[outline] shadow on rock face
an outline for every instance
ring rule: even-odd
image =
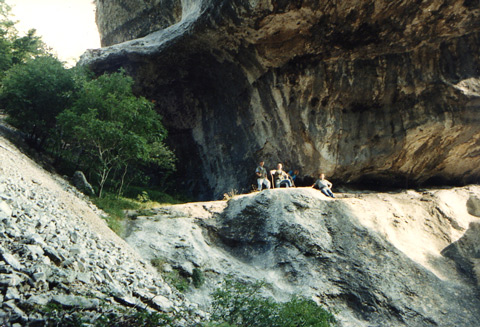
[[[480,222],[472,222],[463,236],[457,241],[451,244],[441,252],[442,255],[453,260],[456,265],[458,270],[462,273],[476,285],[480,287]]]
[[[227,209],[221,214],[218,235],[226,250],[259,269],[280,271],[287,282],[300,287],[322,285],[322,298],[335,303],[341,303],[356,313],[361,320],[374,321],[380,325],[410,325],[427,326],[440,324],[442,312],[454,312],[450,299],[458,291],[448,282],[444,282],[429,270],[415,262],[391,243],[381,234],[365,226],[350,210],[345,201],[327,199],[317,191],[310,189],[275,189],[230,200]],[[463,241],[455,243],[444,251],[445,256],[451,255],[460,267],[472,275],[476,271],[470,262],[472,258],[480,258],[480,223],[471,225]],[[476,290],[461,286],[465,299],[455,299],[462,308],[476,306],[470,301]],[[435,309],[426,314],[423,310],[424,305]],[[461,319],[454,324],[465,325],[469,319]],[[439,268],[447,269],[443,262],[437,262]],[[435,258],[430,258],[431,264],[435,265]]]
[[[479,217],[480,217],[480,197],[477,195],[475,195],[471,194],[467,202],[467,207],[468,213],[474,216]]]

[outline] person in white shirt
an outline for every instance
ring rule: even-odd
[[[275,180],[275,187],[280,189],[281,185],[285,185],[286,188],[292,187],[292,184],[290,179],[291,177],[284,171],[283,170],[283,164],[279,163],[276,170],[271,170],[270,173],[274,178]]]
[[[322,193],[328,197],[336,198],[335,197],[331,191],[331,187],[334,185],[331,182],[325,179],[325,175],[322,173],[321,173],[316,181],[312,186],[314,188],[319,189]]]

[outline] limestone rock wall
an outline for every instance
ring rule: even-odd
[[[170,132],[170,142],[179,157],[179,175],[185,183],[180,186],[199,198],[213,198],[231,190],[248,190],[254,181],[253,170],[258,159],[264,159],[269,169],[281,161],[288,169],[299,168],[302,175],[311,176],[322,170],[334,181],[400,186],[435,183],[444,184],[463,184],[479,181],[480,131],[479,122],[480,86],[480,5],[475,1],[375,1],[367,3],[363,1],[223,1],[206,0],[193,3],[183,0],[181,20],[147,36],[85,54],[83,61],[99,73],[124,67],[137,80],[137,92],[155,100]],[[98,16],[119,28],[124,25],[113,14],[98,7]],[[118,35],[105,28],[100,27],[102,35]],[[119,33],[122,41],[133,38]],[[152,17],[152,29],[157,20]]]
[[[180,0],[150,0],[146,1],[128,0],[95,0],[96,8],[96,21],[98,28],[102,31],[101,36],[101,46],[107,46],[129,40],[142,37],[155,31],[169,26],[180,20],[182,8]]]
[[[131,232],[125,240],[147,259],[162,258],[165,263],[190,277],[194,268],[201,271],[205,277],[205,285],[197,289],[191,288],[185,296],[203,308],[209,305],[210,293],[228,274],[241,281],[264,280],[271,285],[268,295],[282,301],[294,293],[314,299],[334,312],[341,326],[474,326],[480,317],[478,293],[479,263],[479,218],[470,214],[467,205],[468,198],[480,195],[478,185],[461,188],[426,190],[422,192],[409,191],[390,193],[336,193],[337,199],[330,199],[312,188],[278,189],[234,197],[228,201],[221,201],[179,205],[157,208],[152,216],[141,216],[131,221]]]

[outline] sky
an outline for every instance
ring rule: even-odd
[[[98,31],[95,22],[95,7],[92,0],[6,0],[5,2],[12,7],[13,19],[17,21],[16,28],[22,34],[32,28],[37,29],[37,35],[42,36],[43,41],[56,53],[61,60],[67,62],[70,66],[75,64],[78,59],[86,50],[100,47],[100,41]]]

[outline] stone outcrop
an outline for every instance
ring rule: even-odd
[[[442,255],[443,255],[454,260],[459,270],[469,276],[471,276],[478,286],[480,286],[480,222],[472,222],[463,236],[457,241],[450,245],[442,251]]]
[[[182,11],[182,6],[179,0],[158,0],[148,1],[126,0],[115,1],[105,0],[98,0],[96,3],[96,21],[98,28],[102,31],[101,40],[101,45],[104,46],[122,42],[128,40],[145,36],[157,30],[165,28],[177,22],[181,19]]]
[[[76,171],[73,176],[72,178],[72,182],[75,187],[79,190],[87,195],[91,195],[89,196],[95,195],[95,191],[91,185],[87,180],[83,172],[79,171]]]
[[[471,195],[468,200],[467,203],[468,212],[472,215],[479,217],[480,217],[480,197],[476,195]]]
[[[341,326],[475,326],[480,318],[480,302],[478,295],[480,220],[468,213],[466,202],[470,196],[480,194],[478,185],[464,188],[365,194],[351,193],[337,194],[337,200],[327,198],[318,191],[308,188],[266,190],[258,193],[234,197],[228,201],[196,203],[158,208],[153,216],[141,216],[131,221],[130,235],[125,239],[146,259],[161,259],[164,263],[190,277],[195,267],[205,275],[206,284],[198,289],[191,288],[186,297],[204,307],[208,307],[210,293],[224,277],[232,275],[237,279],[250,281],[263,280],[272,285],[269,290],[279,301],[297,293],[312,298],[334,312]]]
[[[82,61],[98,73],[124,68],[137,80],[137,92],[155,101],[170,132],[170,142],[179,158],[179,174],[185,181],[182,187],[199,198],[211,199],[233,189],[250,189],[256,162],[263,158],[270,169],[278,162],[284,162],[288,169],[299,168],[302,175],[311,176],[320,170],[336,181],[400,186],[422,184],[463,184],[479,181],[480,130],[479,126],[480,66],[480,5],[477,1],[457,0],[447,3],[439,0],[417,1],[249,1],[182,0],[172,1],[97,0],[97,19],[105,48],[86,53]]]

